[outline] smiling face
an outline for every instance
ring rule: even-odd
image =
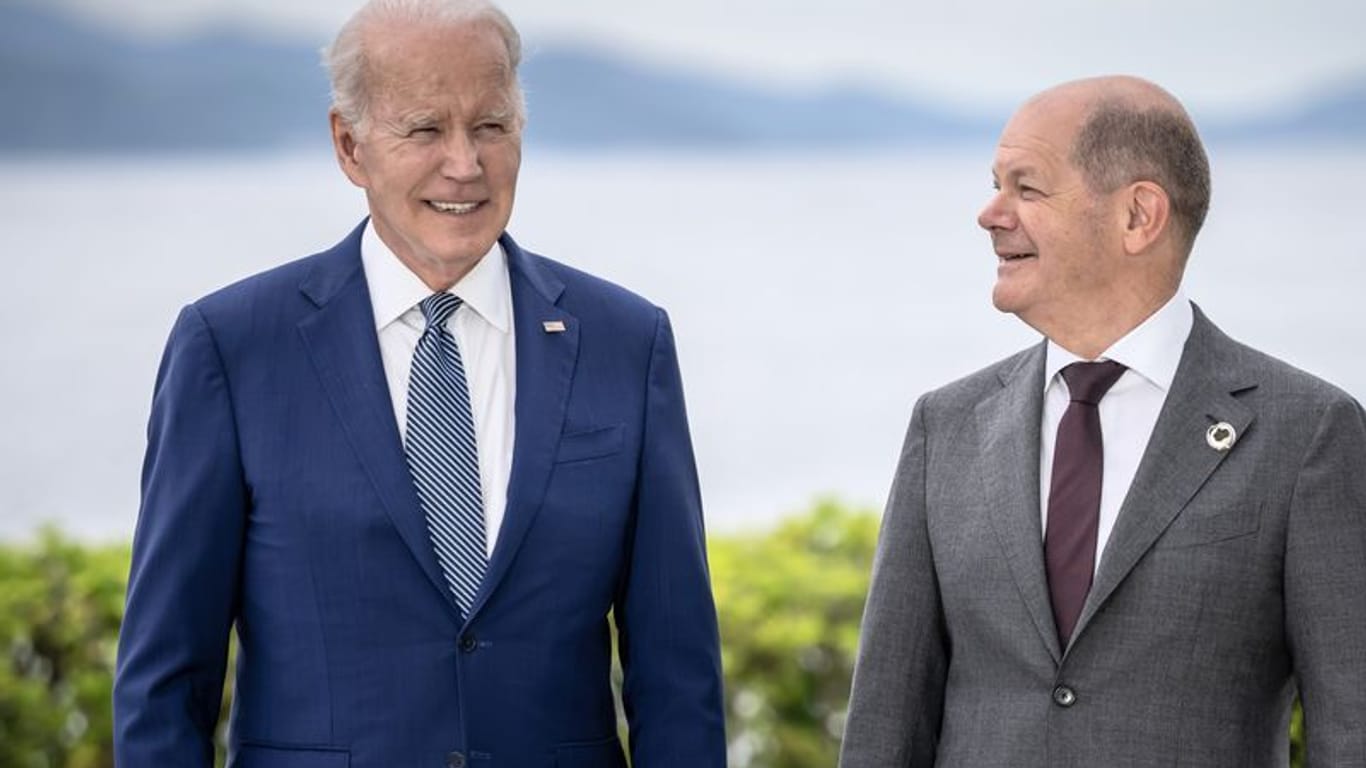
[[[381,23],[366,32],[370,100],[362,126],[351,125],[335,112],[331,117],[334,143],[342,169],[353,183],[365,189],[375,232],[405,265],[434,290],[445,290],[461,278],[487,253],[504,230],[511,215],[521,155],[521,127],[516,80],[505,45],[492,23],[473,20],[453,25],[422,26],[409,23]]]
[[[1010,312],[1055,340],[1083,328],[1105,311],[1117,292],[1124,291],[1121,231],[1112,196],[1093,192],[1070,157],[1072,142],[1083,115],[1083,105],[1075,99],[1057,96],[1029,102],[1011,119],[1001,136],[992,171],[997,191],[978,217],[979,225],[989,232],[998,261],[997,281],[993,291],[993,304],[1001,311]]]

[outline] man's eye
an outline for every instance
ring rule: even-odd
[[[434,126],[422,126],[411,129],[409,133],[410,136],[419,137],[427,137],[434,136],[438,133],[438,129]]]
[[[508,127],[506,123],[495,121],[491,121],[478,124],[475,130],[482,134],[499,135],[503,134],[508,131]]]
[[[1023,184],[1019,186],[1019,191],[1022,197],[1029,199],[1037,198],[1044,196],[1041,190],[1031,186]]]

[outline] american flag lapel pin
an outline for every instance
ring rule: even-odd
[[[565,332],[566,328],[565,323],[559,320],[548,320],[542,322],[543,330],[547,333],[560,333]]]

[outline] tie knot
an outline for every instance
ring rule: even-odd
[[[448,319],[460,308],[463,303],[462,299],[452,294],[441,292],[430,295],[421,301],[419,306],[427,324],[427,328],[443,328]]]
[[[1061,372],[1067,384],[1071,401],[1097,405],[1126,369],[1125,365],[1112,361],[1073,363],[1063,368]]]

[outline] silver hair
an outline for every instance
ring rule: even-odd
[[[1178,225],[1186,254],[1190,251],[1208,212],[1211,195],[1211,174],[1208,158],[1192,120],[1179,108],[1142,108],[1123,101],[1107,100],[1094,106],[1079,130],[1071,150],[1071,159],[1082,171],[1088,185],[1093,191],[1107,193],[1139,180],[1151,181],[1162,187],[1170,197],[1172,219]]]
[[[333,43],[322,51],[323,63],[329,74],[332,92],[332,107],[344,121],[361,131],[365,129],[371,95],[370,90],[372,72],[366,44],[366,31],[373,24],[383,21],[396,21],[432,25],[455,25],[478,21],[491,22],[505,45],[512,70],[512,85],[515,114],[519,124],[525,121],[525,104],[517,73],[522,54],[521,36],[505,13],[488,0],[368,0],[342,27]]]

